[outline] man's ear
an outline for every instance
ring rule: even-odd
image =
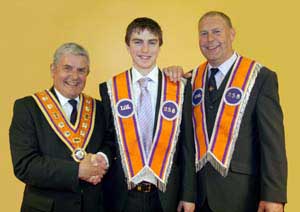
[[[55,71],[56,66],[55,65],[53,62],[51,65],[50,63],[50,71],[52,78]]]
[[[234,28],[231,28],[230,31],[230,35],[232,43],[233,42],[235,38],[235,35],[236,33]]]
[[[130,53],[130,47],[127,43],[126,45],[126,48],[129,53]]]

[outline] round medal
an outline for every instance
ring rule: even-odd
[[[84,158],[86,154],[85,150],[81,149],[82,148],[78,148],[74,150],[72,155],[73,159],[77,162],[79,162],[84,159]]]

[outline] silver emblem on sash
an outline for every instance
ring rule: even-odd
[[[86,154],[85,150],[81,149],[82,148],[78,148],[74,150],[72,155],[73,159],[77,162],[79,162],[84,159],[84,158]]]
[[[53,105],[51,104],[47,104],[47,108],[51,110],[53,107]]]
[[[63,134],[67,137],[68,137],[72,134],[68,131],[67,131]]]
[[[64,127],[64,123],[63,122],[59,122],[58,124],[59,128],[63,128]]]

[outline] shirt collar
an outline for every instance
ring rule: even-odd
[[[54,89],[59,101],[62,106],[66,104],[70,99],[71,98],[67,98],[64,96],[54,87]],[[79,96],[75,98],[74,98],[77,102],[78,104],[79,100]]]
[[[158,80],[158,66],[156,65],[146,76],[142,75],[136,68],[132,67],[132,80],[133,84],[137,82],[140,79],[144,77],[148,77],[149,78],[154,82],[156,83]]]
[[[236,60],[238,55],[237,54],[235,51],[232,56],[227,60],[219,66],[218,67],[214,67],[214,68],[218,68],[222,74],[223,75],[225,76],[228,72]],[[208,65],[209,71],[212,67],[209,63]]]

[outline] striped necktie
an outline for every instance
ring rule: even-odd
[[[139,124],[140,134],[141,132],[142,137],[142,141],[145,150],[146,156],[148,156],[151,146],[152,142],[153,126],[153,116],[151,100],[151,96],[149,91],[147,87],[148,83],[152,79],[148,78],[142,78],[138,81],[140,88],[140,95],[138,100],[137,109]]]

